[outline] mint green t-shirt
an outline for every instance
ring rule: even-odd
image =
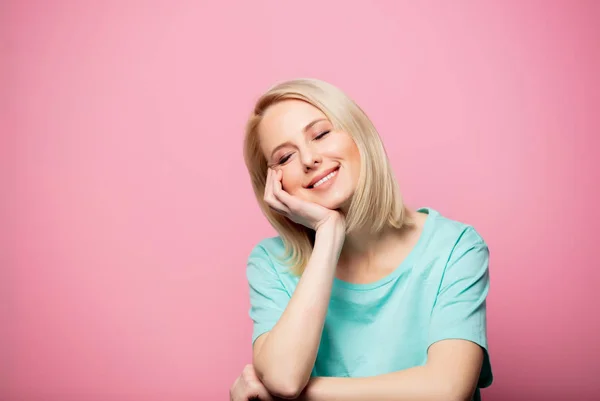
[[[488,269],[489,251],[485,242],[473,227],[447,218],[431,208],[422,208],[418,210],[428,214],[422,233],[416,245],[403,262],[391,273],[378,281],[366,284],[354,284],[335,278],[318,352],[312,376],[360,377],[378,375],[422,365],[426,362],[428,346],[443,339],[462,339],[471,341],[481,346],[486,353],[474,400],[480,398],[479,389],[490,386],[493,378],[488,351],[486,331],[486,299],[489,287],[489,274]],[[252,342],[275,325],[290,299],[300,278],[289,272],[289,267],[282,264],[276,256],[283,255],[284,245],[279,236],[262,240],[251,252],[247,266],[247,275],[250,291],[250,316],[253,322]]]

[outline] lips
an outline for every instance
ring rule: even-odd
[[[313,178],[306,187],[307,188],[313,188],[314,184],[325,177],[333,172],[338,170],[339,169],[339,165],[332,168],[326,170],[320,173],[314,177]]]

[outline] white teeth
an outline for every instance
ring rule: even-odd
[[[313,188],[315,188],[327,181],[334,176],[337,172],[337,170],[332,172],[320,180],[316,182],[313,186]]]

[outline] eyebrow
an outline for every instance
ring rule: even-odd
[[[303,128],[302,132],[306,133],[311,127],[318,123],[322,121],[327,121],[327,119],[325,118],[319,118],[314,120],[309,123]],[[285,142],[275,147],[271,153],[271,157],[272,159],[274,153],[278,150],[283,147],[292,144],[288,141]]]

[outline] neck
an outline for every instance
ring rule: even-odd
[[[388,226],[378,232],[372,233],[367,229],[363,228],[346,235],[346,236],[339,260],[340,265],[349,268],[354,265],[368,263],[374,259],[375,255],[388,248],[392,243],[396,244],[400,241],[405,241],[411,230],[410,225],[400,229]],[[407,211],[409,219],[413,217],[413,212]]]
[[[386,244],[390,238],[397,234],[399,230],[392,228],[386,228],[376,233],[372,233],[365,229],[358,230],[346,236],[342,250],[339,259],[339,265],[350,269],[352,265],[369,263],[373,258]]]

